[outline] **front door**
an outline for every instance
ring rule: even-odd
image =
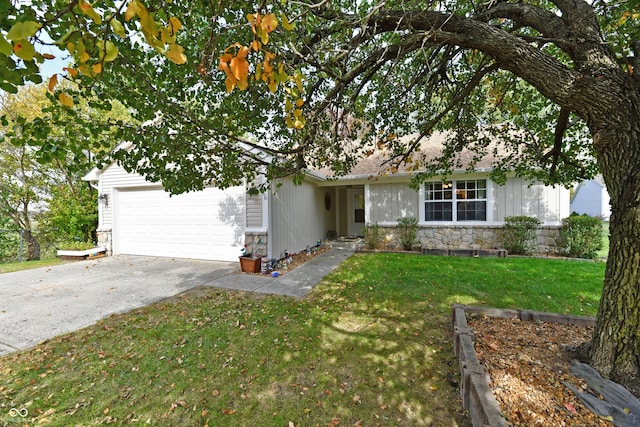
[[[364,189],[348,189],[348,207],[349,213],[348,234],[351,236],[364,236],[364,228],[366,223],[365,214],[365,204]]]

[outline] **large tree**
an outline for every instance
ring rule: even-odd
[[[75,60],[67,75],[83,85],[83,91],[121,99],[145,126],[121,128],[120,136],[133,142],[132,149],[117,155],[127,167],[140,171],[176,193],[200,188],[212,180],[224,187],[264,172],[270,179],[298,173],[307,168],[331,167],[337,173],[345,173],[356,159],[382,147],[390,153],[389,171],[404,161],[431,173],[454,168],[454,154],[465,146],[486,155],[492,148],[486,133],[497,135],[512,155],[495,167],[498,181],[506,170],[549,182],[566,183],[601,171],[611,196],[610,250],[597,324],[590,349],[591,364],[603,373],[620,381],[638,375],[640,367],[640,128],[640,12],[638,1],[532,0],[511,1],[343,0],[296,2],[187,1],[103,2],[92,7],[84,1],[50,2],[33,0],[27,9],[14,5],[1,26],[9,31],[4,40],[28,66],[6,63],[0,72],[13,77],[2,84],[9,89],[29,79],[37,79],[33,65],[44,58],[33,54],[24,40],[48,42],[43,33],[69,51]],[[437,129],[454,131],[441,159],[428,165],[417,151],[421,139]],[[56,93],[62,105],[71,106],[77,94]],[[421,135],[406,143],[405,134]]]

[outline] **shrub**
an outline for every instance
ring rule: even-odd
[[[560,232],[559,246],[561,247],[564,254],[570,257],[583,258],[587,258],[591,259],[597,257],[597,253],[603,246],[603,236],[602,221],[598,218],[589,216],[585,214],[579,215],[573,212],[569,217],[562,220],[562,226]]]
[[[543,223],[535,217],[521,216],[505,217],[504,234],[504,247],[510,254],[525,255],[536,253],[537,248],[537,228]]]
[[[416,239],[418,227],[418,222],[417,218],[413,217],[406,217],[398,219],[398,223],[397,227],[399,235],[400,242],[402,245],[404,250],[410,251],[412,249],[413,245],[417,243],[417,239]]]
[[[369,249],[376,249],[379,247],[381,240],[381,234],[380,227],[377,223],[372,225],[367,225],[364,230],[364,236],[365,246]]]
[[[0,263],[5,262],[10,262],[18,259],[19,241],[19,231],[8,230],[0,229]]]
[[[73,250],[80,251],[94,248],[97,245],[91,241],[70,241],[68,242],[64,242],[59,245],[59,249],[64,250]]]

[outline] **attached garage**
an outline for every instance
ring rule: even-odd
[[[212,187],[200,191],[171,196],[161,186],[148,182],[141,175],[128,173],[115,163],[102,171],[98,190],[101,196],[99,205],[100,221],[98,232],[110,235],[112,254],[122,254],[199,259],[225,261],[237,261],[244,243],[245,225],[245,188],[241,186],[223,190]]]
[[[114,254],[127,254],[229,261],[236,260],[242,247],[244,238],[244,195],[242,187],[236,187],[225,191],[215,188],[208,188],[201,191],[172,196],[161,188],[115,190],[114,199],[115,216],[114,221],[113,250]]]

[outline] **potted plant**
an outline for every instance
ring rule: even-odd
[[[241,271],[246,272],[255,273],[259,273],[261,269],[261,264],[262,256],[258,255],[253,251],[247,251],[248,249],[246,243],[239,258],[240,261]]]

